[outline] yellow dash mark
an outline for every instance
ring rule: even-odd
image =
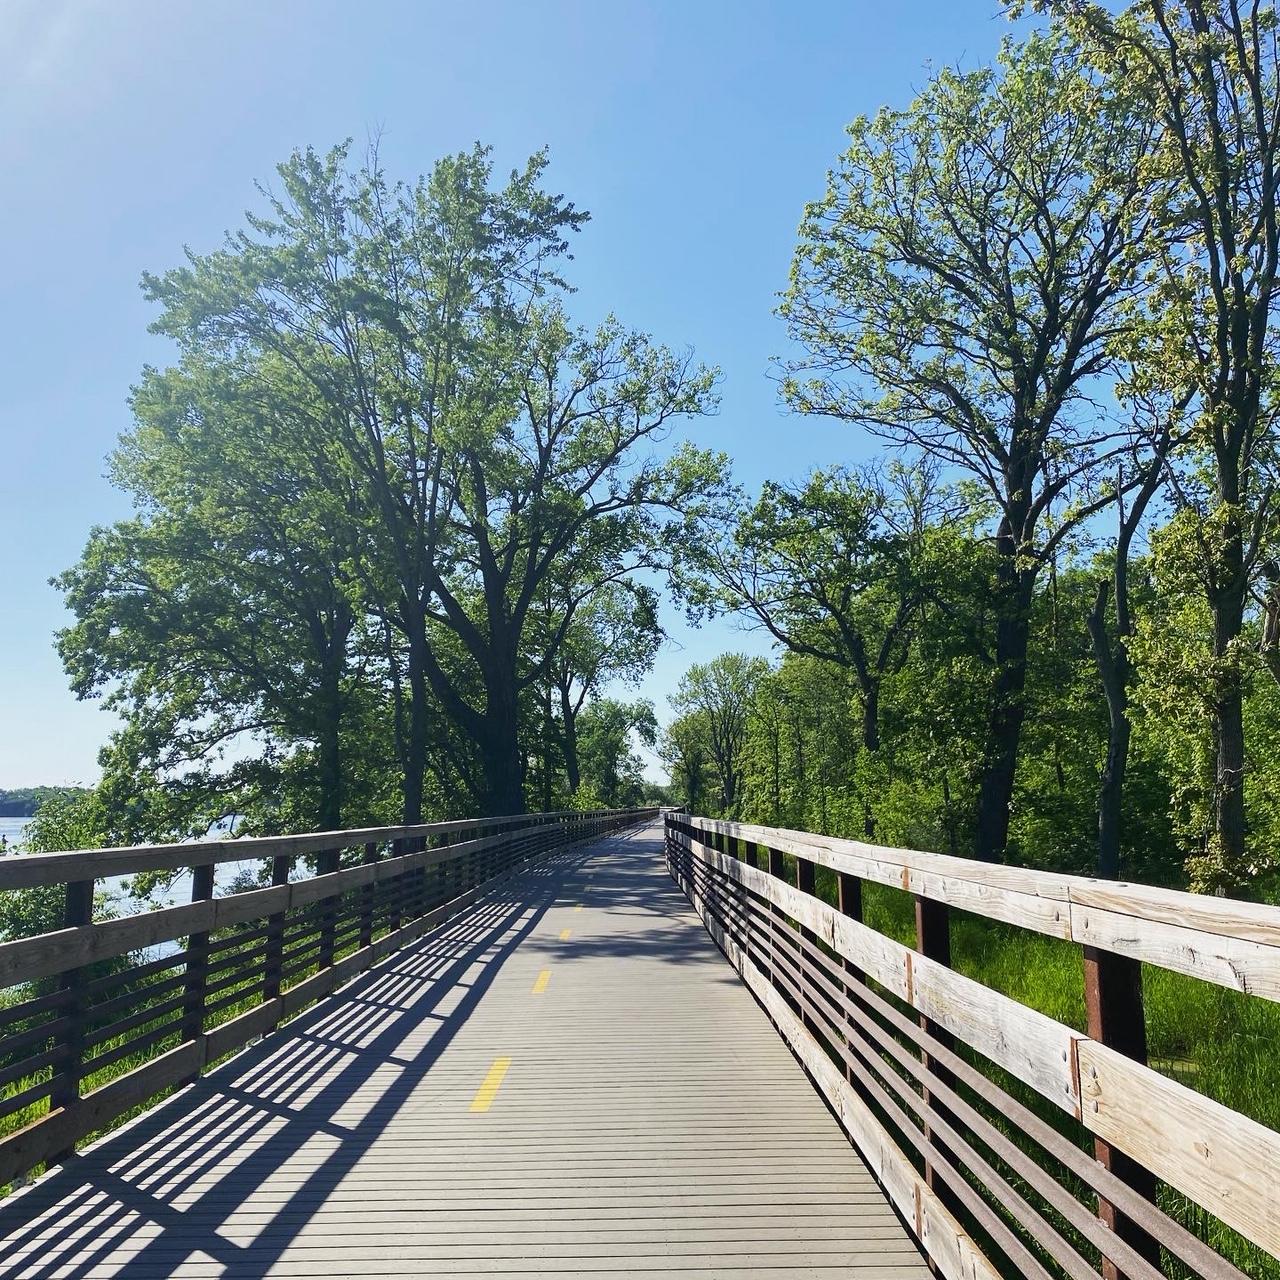
[[[551,975],[550,970],[542,970],[539,974],[532,988],[532,994],[541,994],[546,991]]]
[[[569,940],[572,931],[568,928],[564,928],[559,935],[561,941],[565,941]]]
[[[472,1113],[486,1112],[490,1107],[503,1080],[513,1060],[509,1057],[499,1057],[494,1061],[473,1100],[470,1107]]]
[[[583,909],[583,905],[580,903],[575,905],[574,909],[577,913]]]

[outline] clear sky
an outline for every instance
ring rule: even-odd
[[[882,104],[904,104],[932,66],[989,62],[1008,27],[999,0],[655,1],[217,0],[0,0],[0,231],[4,293],[0,316],[0,787],[95,780],[97,751],[112,727],[108,714],[71,696],[51,639],[67,617],[48,578],[75,561],[91,526],[125,516],[128,504],[103,478],[104,458],[128,423],[126,396],[142,365],[167,360],[165,344],[145,332],[151,315],[136,286],[141,272],[174,265],[185,245],[209,250],[255,201],[254,188],[292,148],[382,132],[382,158],[392,176],[414,177],[442,154],[486,141],[504,171],[544,144],[551,148],[550,183],[594,216],[576,242],[574,312],[585,321],[609,312],[723,369],[722,412],[691,431],[699,442],[731,452],[742,483],[800,475],[808,466],[864,456],[870,446],[849,428],[786,416],[769,375],[769,359],[786,348],[774,311],[805,200],[819,196],[849,120]],[[668,609],[672,642],[642,689],[660,711],[684,668],[728,648],[766,648],[726,622],[691,631]]]

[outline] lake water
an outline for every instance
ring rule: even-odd
[[[109,877],[98,882],[98,890],[114,897],[113,914],[132,914],[154,906],[178,905],[190,900],[192,880],[189,870],[177,874],[167,888],[155,891],[144,904],[133,898],[127,893],[130,876]],[[263,864],[263,858],[245,861],[219,864],[215,876],[215,893],[224,894],[241,871],[256,872]],[[0,817],[0,835],[6,837],[10,852],[15,850],[30,819],[24,818]],[[143,958],[157,958],[176,949],[177,943],[166,943],[144,950]],[[228,821],[211,830],[206,839],[222,839],[235,824]]]
[[[29,819],[22,817],[0,817],[0,835],[4,836],[10,846],[14,846],[21,838]]]

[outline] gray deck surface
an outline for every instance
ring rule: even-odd
[[[926,1280],[928,1273],[911,1241],[786,1047],[664,872],[658,828],[564,854],[512,881],[443,930],[399,953],[293,1023],[0,1206],[0,1277],[548,1275],[831,1277],[842,1275]],[[486,1110],[472,1110],[498,1058],[510,1063]]]

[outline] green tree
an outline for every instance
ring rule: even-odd
[[[768,671],[768,664],[762,659],[736,653],[725,653],[705,664],[695,664],[686,672],[670,702],[677,715],[696,717],[701,723],[707,756],[714,767],[719,789],[719,806],[723,814],[736,814],[742,775],[742,754],[749,711],[758,684]]]
[[[59,635],[59,649],[78,697],[104,696],[126,721],[103,760],[123,771],[121,791],[152,798],[132,833],[137,838],[181,829],[201,833],[217,818],[248,811],[280,788],[281,768],[290,762],[306,800],[301,822],[331,830],[343,825],[343,716],[356,681],[350,645],[360,616],[351,563],[358,537],[349,496],[334,480],[332,461],[311,451],[307,423],[315,405],[298,399],[271,358],[229,369],[190,356],[182,368],[146,372],[131,401],[136,423],[112,458],[112,480],[133,497],[139,516],[93,533],[79,563],[57,580],[77,621]],[[275,748],[280,768],[267,769],[264,748]]]
[[[665,635],[658,621],[658,597],[652,587],[628,579],[619,583],[609,582],[591,592],[582,605],[574,608],[574,615],[548,662],[547,699],[543,746],[549,749],[553,738],[558,739],[570,796],[577,792],[581,779],[578,724],[585,705],[609,683],[635,684],[650,668]],[[550,601],[548,610],[554,635],[568,608],[565,602]],[[553,698],[558,712],[558,724],[552,710]]]
[[[806,210],[783,315],[808,354],[791,367],[784,388],[793,407],[855,422],[973,476],[995,507],[997,630],[976,824],[977,854],[993,860],[1004,856],[1023,719],[1032,598],[1039,574],[1063,538],[1112,498],[1096,491],[1100,466],[1122,445],[1089,396],[1114,366],[1116,341],[1138,283],[1130,261],[1144,237],[1135,226],[1145,193],[1140,162],[1149,135],[1122,98],[1103,89],[1059,39],[1034,35],[1024,46],[1005,45],[998,69],[938,74],[906,111],[884,111],[850,125],[851,144],[830,176],[826,197]]]
[[[707,725],[704,717],[694,711],[675,717],[664,729],[659,740],[659,754],[668,771],[670,782],[676,801],[695,814],[706,812],[711,796],[711,765]]]
[[[433,719],[441,710],[474,745],[482,772],[479,807],[490,813],[523,810],[522,705],[563,636],[555,634],[535,657],[524,642],[541,587],[565,560],[600,580],[620,577],[633,554],[642,561],[696,520],[699,497],[719,483],[719,460],[688,448],[660,458],[651,449],[673,419],[711,408],[713,374],[610,319],[593,331],[573,328],[555,299],[569,235],[585,218],[560,196],[543,191],[544,154],[495,187],[488,153],[481,148],[443,160],[413,186],[389,184],[374,161],[352,170],[341,146],[323,157],[307,150],[280,166],[281,193],[218,253],[190,257],[188,266],[145,282],[164,310],[155,328],[175,339],[185,353],[221,364],[271,357],[288,370],[298,399],[313,405],[317,449],[337,451],[363,521],[356,564],[367,605],[396,633],[394,687],[402,701],[404,821],[419,821]],[[467,662],[453,663],[455,644]]]
[[[1211,810],[1195,864],[1197,881],[1209,887],[1241,883],[1261,851],[1248,852],[1245,698],[1252,653],[1246,638],[1251,594],[1272,539],[1276,441],[1275,414],[1277,264],[1280,259],[1280,219],[1277,215],[1276,168],[1280,155],[1280,65],[1276,10],[1272,5],[1141,0],[1117,15],[1094,3],[1049,4],[1118,93],[1137,99],[1160,130],[1145,168],[1162,183],[1165,250],[1152,274],[1153,307],[1164,316],[1168,343],[1161,357],[1194,394],[1195,425],[1191,445],[1197,463],[1176,488],[1186,551],[1208,606],[1213,662],[1201,672],[1209,682],[1214,759]]]
[[[582,771],[581,786],[604,807],[616,808],[638,803],[644,792],[644,764],[632,744],[636,740],[651,748],[657,744],[657,724],[652,704],[645,699],[629,703],[612,698],[596,698],[588,703],[579,716],[579,733]]]
[[[921,466],[855,474],[843,469],[815,472],[799,487],[769,481],[755,504],[742,510],[722,540],[709,542],[700,562],[718,590],[712,604],[745,616],[790,651],[852,672],[862,708],[860,751],[877,753],[881,740],[881,695],[886,676],[905,662],[925,599],[938,598],[949,567],[935,556],[936,535],[967,514],[957,495],[941,491],[933,467]],[[871,797],[866,798],[862,833],[871,839],[876,831]]]
[[[100,847],[110,843],[106,815],[97,792],[91,789],[42,789],[48,791],[25,829],[22,846],[28,853],[46,853]],[[65,926],[66,890],[61,884],[0,892],[0,943],[61,929]],[[114,895],[99,891],[95,898],[95,915],[108,917],[113,911]],[[128,958],[100,964],[103,972],[124,967]]]

